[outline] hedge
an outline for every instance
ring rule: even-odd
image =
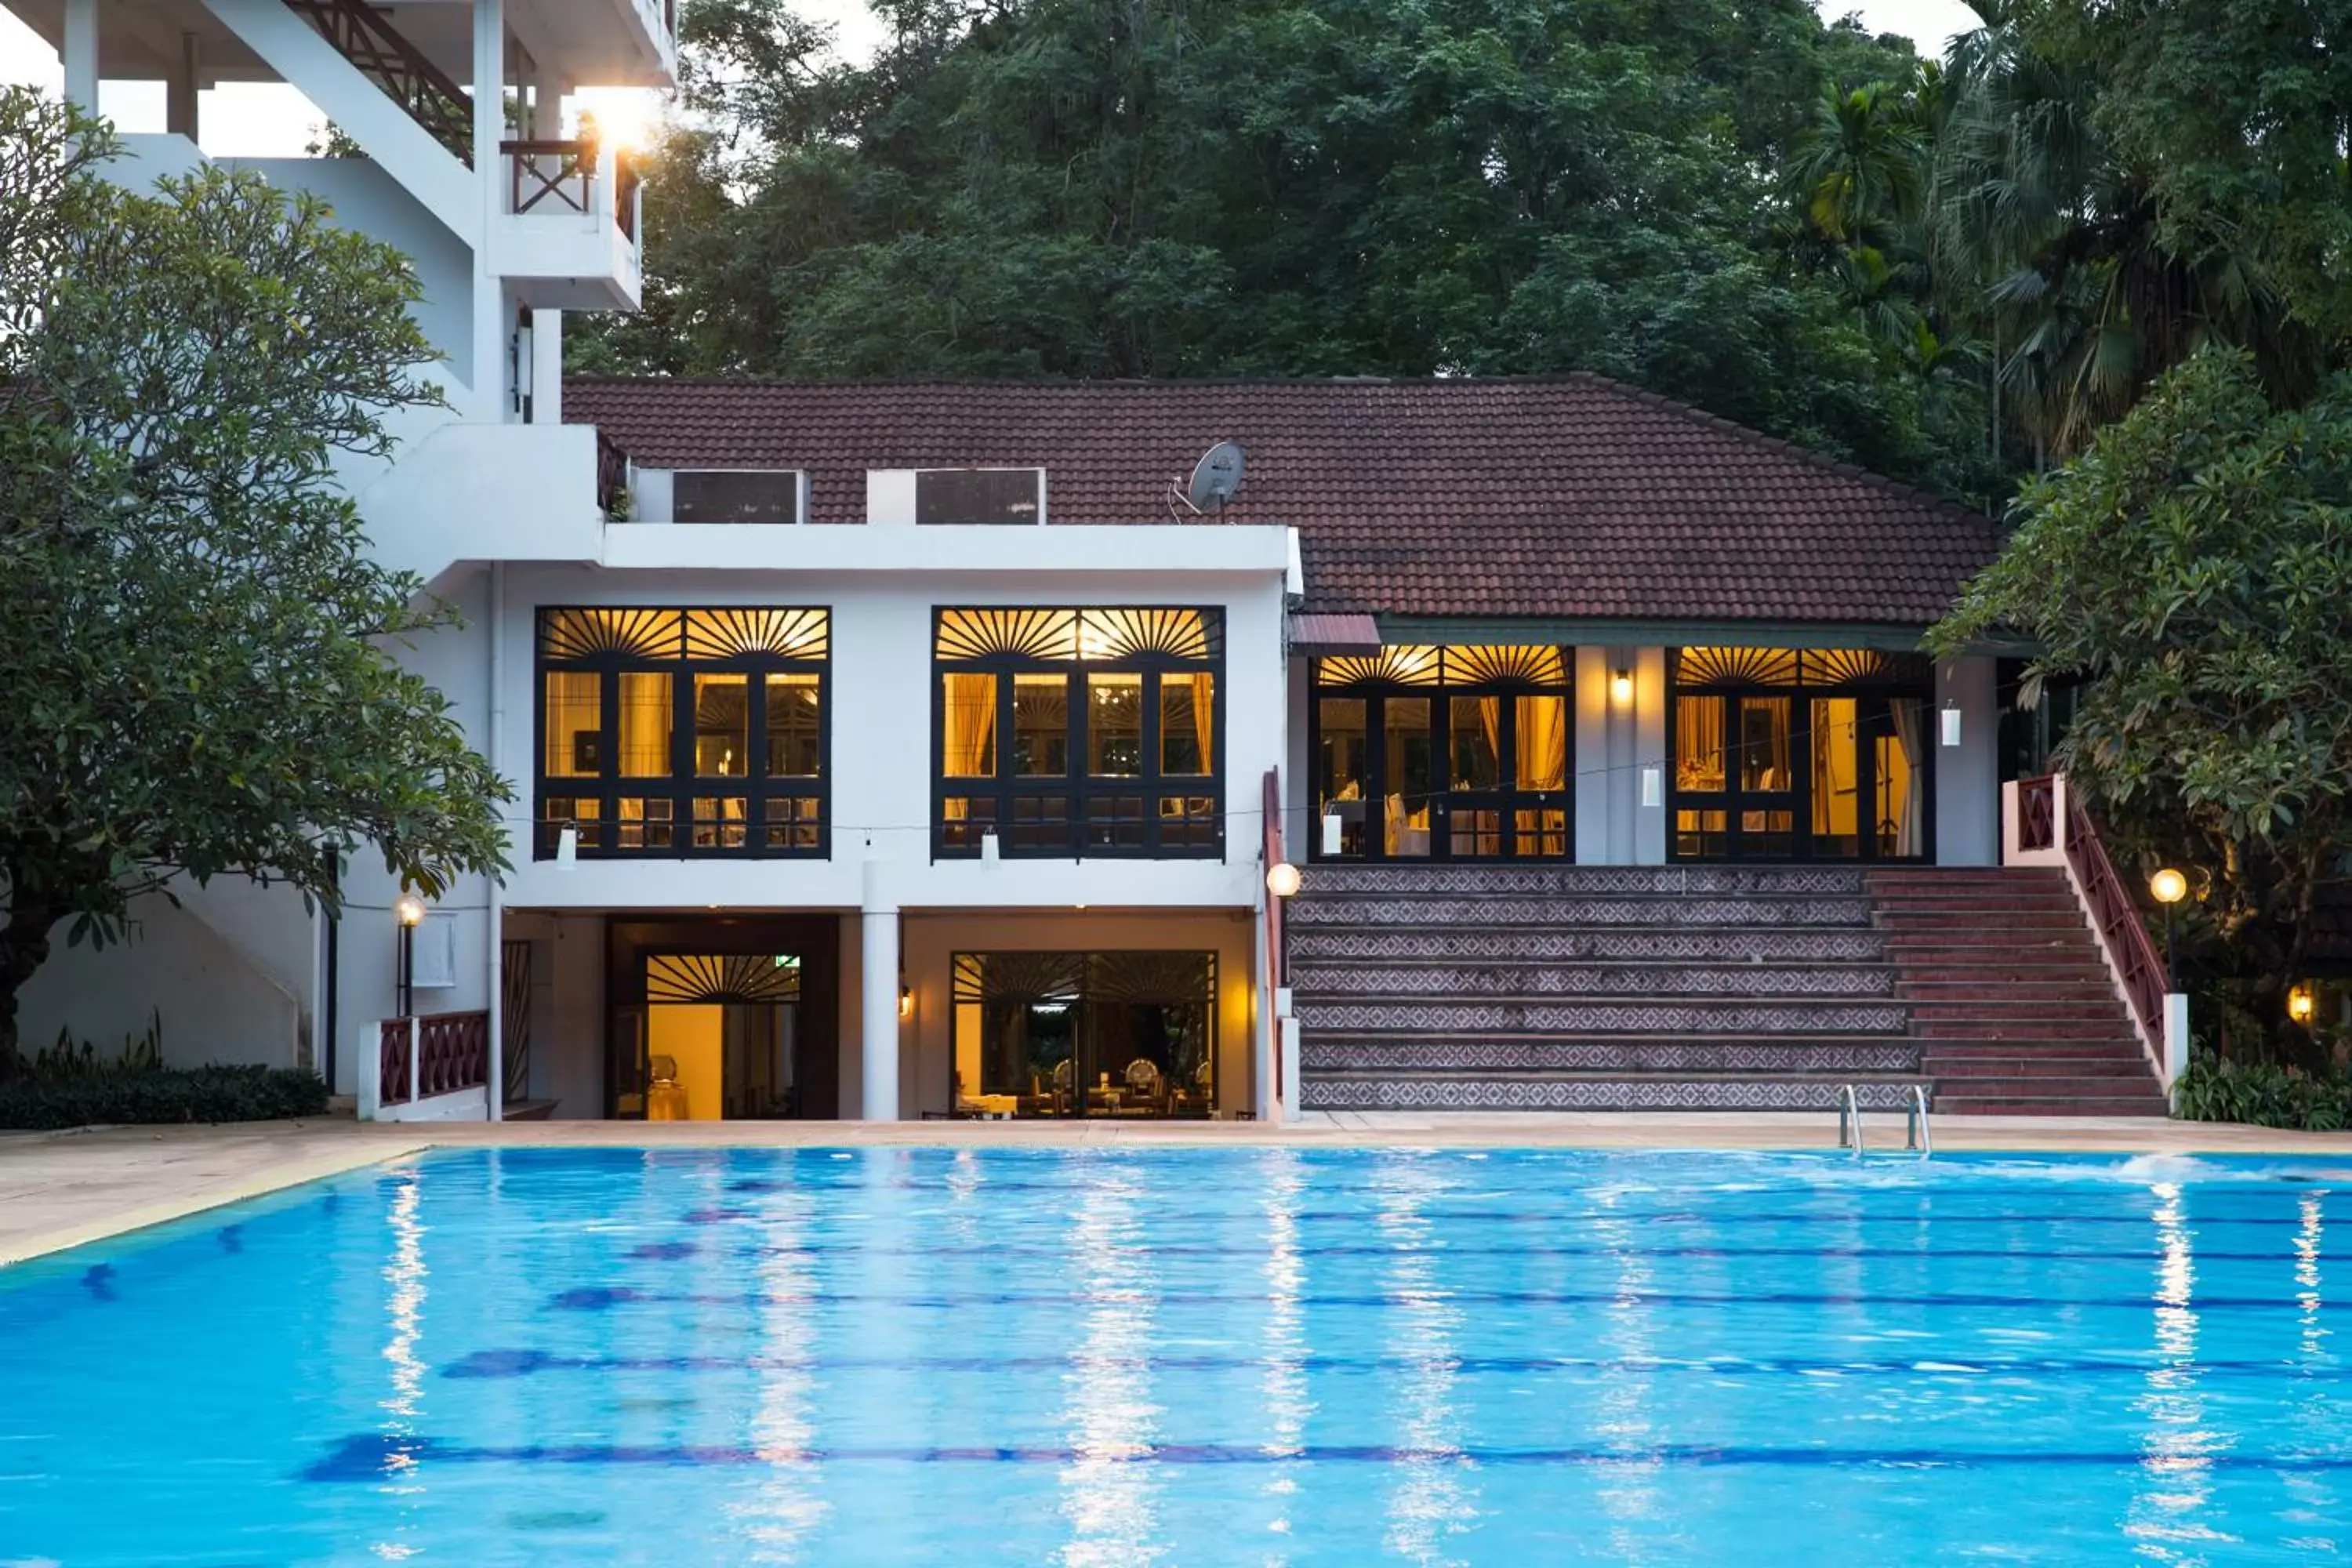
[[[312,1072],[266,1068],[214,1066],[190,1069],[166,1069],[49,1083],[19,1080],[0,1084],[0,1130],[61,1130],[93,1124],[145,1124],[243,1121],[321,1116],[330,1100],[326,1084]]]
[[[2176,1114],[2182,1120],[2246,1123],[2281,1129],[2334,1131],[2352,1126],[2352,1082],[2335,1077],[2318,1078],[2271,1064],[2217,1061],[2200,1049],[2177,1084]]]

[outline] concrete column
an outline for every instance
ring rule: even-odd
[[[1938,663],[1927,726],[1927,744],[1934,750],[1936,861],[1940,865],[1979,867],[2000,863],[2001,835],[1998,741],[1999,710],[1996,661],[1990,658],[1971,657]],[[1961,712],[1960,744],[1943,747],[1940,711],[1948,701]]]
[[[1662,866],[1667,861],[1667,814],[1664,800],[1673,780],[1666,752],[1667,673],[1666,651],[1661,647],[1644,647],[1633,651],[1633,666],[1636,680],[1633,760],[1635,765],[1626,783],[1635,805],[1633,864]],[[1640,768],[1654,765],[1663,770],[1657,805],[1640,805]]]
[[[870,1121],[900,1120],[899,910],[886,889],[884,862],[868,858],[865,863],[861,928],[862,1118]]]
[[[506,204],[509,183],[499,145],[505,138],[506,33],[503,0],[474,0],[473,116],[474,176],[479,192],[481,244],[477,247],[473,368],[478,417],[506,406],[505,369],[512,322],[500,281],[490,267],[491,240]]]
[[[199,139],[199,43],[196,34],[183,32],[181,38],[181,53],[166,83],[166,133],[184,136],[194,142]]]
[[[100,58],[97,0],[66,0],[63,16],[61,54],[66,98],[89,114],[99,113],[99,89],[101,77]]]
[[[562,350],[563,311],[557,310],[537,310],[531,312],[532,341],[534,363],[532,369],[532,423],[543,425],[560,425],[562,421]]]

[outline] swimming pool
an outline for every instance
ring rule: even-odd
[[[0,1273],[0,1563],[803,1563],[1341,1564],[1366,1563],[2315,1563],[2352,1547],[2351,1173],[2273,1163],[1542,1152],[1249,1150],[515,1151],[431,1153]]]

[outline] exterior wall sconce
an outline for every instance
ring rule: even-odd
[[[1954,701],[1948,699],[1940,712],[1940,744],[1947,749],[1957,748],[1962,744],[1962,712]]]
[[[1265,881],[1268,891],[1277,899],[1288,899],[1297,895],[1302,884],[1302,874],[1297,867],[1286,861],[1274,864],[1266,871]]]
[[[1619,706],[1628,706],[1633,702],[1635,691],[1634,678],[1630,668],[1621,668],[1613,673],[1611,683],[1611,691],[1613,701]]]
[[[914,995],[910,987],[902,984],[899,994],[898,1007],[898,1016],[901,1021],[910,1021],[914,1015]]]
[[[2289,1018],[2295,1024],[2308,1026],[2315,1012],[2315,999],[2312,987],[2306,983],[2291,986],[2286,996],[2286,1008]]]
[[[578,861],[579,832],[576,825],[567,824],[560,830],[554,863],[558,868],[567,869],[576,868]]]
[[[1640,779],[1640,805],[1645,809],[1655,809],[1663,806],[1663,764],[1652,763],[1642,766]]]

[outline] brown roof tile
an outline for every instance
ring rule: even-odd
[[[1302,537],[1309,610],[1404,615],[1929,624],[1999,546],[1991,519],[1599,376],[1517,380],[971,384],[802,384],[575,377],[566,384],[566,418],[598,426],[647,467],[767,466],[811,470],[813,522],[863,522],[866,468],[1041,465],[1048,470],[1048,514],[1055,522],[1158,522],[1171,518],[1169,489],[1214,440],[1235,439],[1247,450],[1248,474],[1227,520],[1297,526]]]

